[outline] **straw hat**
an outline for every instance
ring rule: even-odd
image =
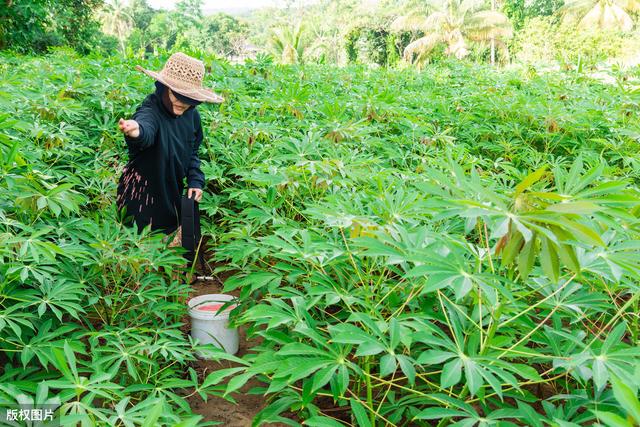
[[[220,103],[224,101],[223,97],[206,88],[202,87],[202,81],[204,76],[205,70],[203,62],[180,52],[171,55],[160,72],[150,71],[138,65],[135,68],[165,85],[175,92],[184,96],[203,102]]]

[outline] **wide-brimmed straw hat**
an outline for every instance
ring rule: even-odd
[[[135,68],[165,85],[175,92],[189,98],[204,102],[220,103],[225,100],[222,96],[206,88],[202,87],[202,81],[204,77],[205,69],[203,62],[195,58],[189,56],[180,52],[171,55],[160,72],[150,71],[138,65]]]

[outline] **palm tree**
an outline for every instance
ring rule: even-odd
[[[104,7],[98,12],[98,17],[102,24],[103,30],[106,34],[115,36],[119,41],[122,52],[125,52],[125,40],[131,32],[134,26],[134,22],[129,5],[122,0],[112,0],[109,2],[105,3]]]
[[[439,44],[446,44],[445,53],[461,59],[469,54],[468,41],[486,43],[490,42],[492,46],[492,63],[494,59],[494,45],[507,52],[504,40],[512,36],[513,28],[507,16],[494,10],[486,10],[484,0],[434,0],[428,4],[430,13],[426,16],[418,13],[397,17],[390,27],[396,31],[422,31],[424,36],[410,43],[404,50],[404,57],[406,61],[420,63],[424,62],[433,48]]]
[[[284,64],[293,64],[301,62],[303,60],[303,56],[306,46],[303,35],[304,29],[300,23],[294,27],[286,27],[274,29],[272,30],[270,40],[270,49],[273,54],[280,57],[280,62]]]
[[[631,12],[636,12],[640,10],[640,2],[637,0],[569,0],[559,11],[566,21],[578,21],[579,26],[586,29],[593,28],[603,30],[607,29],[614,30],[630,31],[633,27],[633,21],[629,14]]]

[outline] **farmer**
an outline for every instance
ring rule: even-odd
[[[130,120],[119,119],[119,127],[128,146],[129,160],[119,181],[117,192],[118,211],[124,210],[126,217],[125,224],[132,226],[134,221],[140,229],[150,224],[152,230],[160,230],[168,235],[177,230],[172,246],[180,245],[181,198],[183,194],[185,177],[187,182],[187,195],[199,202],[202,196],[205,179],[200,167],[198,150],[203,138],[200,115],[195,106],[203,102],[219,103],[225,101],[222,97],[203,87],[202,82],[205,70],[202,62],[182,53],[174,53],[159,73],[136,66],[137,69],[155,79],[156,91],[145,98]]]

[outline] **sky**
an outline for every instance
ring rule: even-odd
[[[252,9],[274,6],[283,6],[286,2],[283,0],[204,0],[204,10],[217,10]],[[155,8],[170,9],[174,7],[178,0],[148,0],[149,5]]]

